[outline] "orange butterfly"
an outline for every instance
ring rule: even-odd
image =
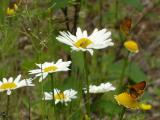
[[[131,18],[126,16],[120,23],[120,28],[121,32],[122,32],[127,35],[129,34],[131,29],[132,23],[132,19]]]
[[[141,82],[134,85],[129,86],[129,90],[131,97],[135,98],[133,99],[138,99],[144,92],[144,90],[146,86],[146,82],[144,81]]]
[[[138,98],[144,93],[144,90],[146,86],[146,82],[145,81],[141,81],[143,82],[140,82],[136,84],[129,86],[129,92],[124,92],[120,94],[116,95],[114,96],[116,97],[114,97],[116,101],[117,101],[119,105],[122,105],[127,108],[136,109],[141,109],[145,110],[149,109],[147,110],[151,109],[151,106],[147,106],[141,103],[140,103]]]

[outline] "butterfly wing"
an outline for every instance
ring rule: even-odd
[[[120,26],[120,30],[127,35],[129,34],[131,28],[132,22],[131,18],[127,17],[126,17],[121,21]]]
[[[144,90],[146,86],[146,82],[144,81],[141,82],[131,86],[129,86],[129,91],[131,96],[136,99],[144,93]]]

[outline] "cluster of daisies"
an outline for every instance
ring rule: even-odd
[[[56,39],[61,42],[70,46],[71,46],[72,51],[76,51],[89,52],[92,56],[94,52],[94,49],[101,49],[105,48],[109,46],[113,46],[114,45],[111,38],[111,32],[106,29],[102,29],[102,30],[95,29],[91,35],[87,35],[87,31],[83,31],[79,28],[77,28],[77,30],[76,35],[74,35],[69,32],[60,32],[60,34]],[[23,87],[28,86],[35,86],[32,82],[33,80],[38,78],[40,83],[44,81],[42,80],[45,80],[49,74],[52,74],[56,72],[62,72],[70,70],[69,67],[71,65],[71,61],[62,61],[62,59],[60,59],[56,62],[46,62],[42,64],[36,64],[38,68],[36,69],[30,70],[29,73],[30,75],[34,75],[34,78],[25,79],[21,79],[21,75],[18,75],[14,80],[11,76],[9,79],[3,78],[0,82],[0,92],[7,91],[7,95],[10,95],[12,90]],[[48,92],[44,92],[44,96],[43,100],[54,100],[55,104],[60,103],[65,103],[67,106],[67,103],[72,101],[72,99],[76,99],[77,97],[77,91],[73,89],[70,89],[62,91],[57,88],[54,88],[53,91]],[[124,106],[128,108],[139,108],[139,103],[135,100],[134,100],[130,95],[123,93],[116,96],[115,95],[115,99],[119,104]],[[94,85],[89,85],[89,93],[93,94],[98,93],[104,93],[109,91],[113,91],[116,89],[111,83],[107,82],[108,83],[102,83],[98,86]],[[138,46],[136,42],[130,40],[125,42],[124,45],[127,49],[131,52],[137,53],[139,51]],[[150,106],[147,106],[143,104],[140,105],[144,108],[149,109],[150,109]],[[86,88],[83,88],[85,94],[87,92]]]
[[[114,45],[111,38],[111,32],[106,29],[99,30],[97,29],[94,30],[91,35],[88,35],[86,30],[83,31],[79,28],[77,28],[76,35],[74,35],[69,32],[61,31],[60,34],[56,39],[61,42],[70,46],[71,47],[71,51],[76,51],[89,52],[92,56],[94,53],[94,49],[103,49]],[[62,59],[60,59],[56,62],[45,62],[42,64],[36,64],[38,68],[33,70],[29,70],[29,74],[35,76],[32,78],[22,79],[20,74],[15,79],[12,77],[8,78],[3,78],[0,82],[0,92],[7,91],[7,95],[11,95],[11,91],[16,89],[18,88],[30,86],[35,86],[32,82],[34,81],[33,80],[38,78],[40,83],[41,82],[46,79],[49,74],[52,74],[56,72],[62,72],[70,70],[69,67],[71,65],[71,61],[62,61]],[[73,89],[70,89],[62,91],[55,87],[52,91],[48,92],[44,92],[44,96],[43,100],[54,100],[55,104],[60,103],[65,103],[67,106],[67,103],[72,101],[72,99],[76,99],[77,97],[77,91]],[[129,93],[124,92],[114,97],[118,104],[123,105],[124,107],[136,109],[143,108],[141,109],[147,110],[151,109],[151,105],[141,104],[136,100],[131,97]],[[89,85],[89,89],[87,92],[87,89],[83,87],[84,93],[90,92],[89,93],[93,94],[100,93],[104,93],[109,91],[113,91],[116,89],[111,83],[107,82],[108,83],[102,83],[99,85]],[[138,53],[139,49],[138,45],[135,41],[131,40],[128,40],[124,42],[124,47],[129,51],[132,53]],[[13,0],[9,5],[6,12],[8,16],[13,16],[15,15],[18,8],[18,6],[15,0]]]
[[[71,46],[72,51],[84,51],[82,52],[88,51],[92,56],[94,51],[94,49],[101,49],[105,48],[109,46],[113,46],[114,45],[111,39],[111,32],[106,29],[102,29],[102,30],[95,29],[91,35],[87,35],[87,31],[83,31],[79,28],[77,28],[76,36],[71,34],[70,32],[60,32],[60,35],[55,38],[59,41]],[[71,61],[62,61],[62,59],[60,59],[56,62],[45,62],[42,64],[36,64],[38,68],[29,71],[29,74],[34,76],[33,78],[25,79],[21,79],[21,75],[18,75],[14,80],[11,76],[8,80],[4,77],[0,83],[0,92],[5,91],[7,91],[7,95],[11,95],[11,90],[14,90],[21,87],[32,86],[36,86],[31,82],[35,79],[38,78],[40,83],[44,81],[42,80],[45,80],[49,74],[53,74],[55,72],[62,72],[70,70],[69,67],[71,65]],[[48,92],[44,92],[44,96],[43,100],[55,100],[55,104],[59,103],[59,102],[67,104],[69,101],[70,103],[72,99],[76,99],[77,97],[77,91],[72,89],[70,89],[62,91],[56,88],[53,89],[55,90]],[[89,88],[89,93],[103,93],[109,91],[115,90],[115,88],[111,83],[107,82],[108,83],[102,83],[98,86],[94,85],[90,85]],[[85,94],[86,92],[86,88],[84,88]]]

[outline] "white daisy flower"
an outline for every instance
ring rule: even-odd
[[[92,56],[93,54],[93,49],[101,49],[105,48],[109,46],[113,46],[115,44],[112,41],[111,36],[111,32],[109,31],[106,30],[108,29],[103,29],[98,31],[97,27],[90,36],[89,34],[88,36],[86,29],[85,31],[83,31],[79,28],[77,28],[76,36],[71,34],[70,32],[60,32],[60,34],[56,39],[61,42],[71,46],[71,49],[75,51],[89,51]]]
[[[71,63],[71,61],[63,62],[62,59],[59,59],[56,63],[52,62],[46,62],[42,64],[35,64],[40,68],[38,69],[31,70],[30,69],[29,74],[36,74],[35,77],[40,77],[39,79],[39,83],[40,82],[47,77],[48,74],[50,73],[62,71],[67,71],[71,69],[68,68]]]
[[[60,103],[58,102],[65,103],[66,106],[69,101],[70,103],[72,99],[76,99],[78,97],[76,95],[77,93],[78,92],[72,89],[67,90],[63,91],[63,92],[57,89],[54,89],[54,94],[55,104]],[[53,92],[44,92],[44,98],[42,99],[47,100],[53,100]]]
[[[102,83],[98,86],[94,85],[90,85],[89,88],[89,93],[104,93],[110,91],[114,91],[116,88],[114,86],[113,87],[111,83],[107,82],[108,83]],[[85,89],[85,93],[87,93],[86,87]]]
[[[0,92],[7,91],[7,95],[10,95],[11,94],[11,90],[12,90],[23,87],[28,86],[34,86],[34,84],[32,84],[32,79],[31,78],[27,79],[25,79],[21,80],[21,75],[18,75],[15,79],[14,81],[13,77],[11,77],[7,80],[6,78],[3,78],[1,82],[0,80]]]

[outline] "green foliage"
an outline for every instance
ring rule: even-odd
[[[138,82],[145,80],[147,80],[147,77],[138,64],[133,62],[134,63],[129,63],[131,64],[129,69],[128,70],[129,74],[128,72],[128,75],[133,81],[137,83]]]
[[[108,74],[110,79],[119,80],[122,73],[122,70],[124,66],[124,60],[119,60],[121,61],[118,61],[109,65],[108,68]]]
[[[122,1],[124,5],[128,5],[127,4],[133,7],[137,10],[142,11],[143,9],[143,5],[142,5],[140,0],[121,0],[121,3]]]
[[[116,16],[114,16],[118,13],[116,13],[116,9],[115,4],[111,4],[111,6],[108,10],[107,13],[106,11],[103,17],[103,21],[107,24],[112,24],[116,23]],[[120,12],[120,14],[121,14],[121,13]]]
[[[54,9],[55,7],[55,9],[64,8],[71,4],[75,3],[75,0],[54,0],[55,5]]]
[[[121,111],[121,106],[117,104],[115,100],[113,98],[115,93],[113,92],[105,94],[104,95],[100,97],[96,97],[98,98],[94,105],[91,107],[93,107],[93,111],[98,113],[102,118],[107,115],[108,116],[111,118],[117,116]]]
[[[136,83],[147,79],[147,77],[143,71],[137,63],[132,62],[130,63],[129,64],[127,68],[126,67],[125,75],[127,78],[127,76]],[[122,70],[124,66],[124,61],[122,60],[115,63],[109,65],[111,66],[108,66],[108,74],[111,79],[118,80],[120,77],[122,73]]]
[[[82,73],[84,70],[84,58],[83,60],[84,56],[83,53],[79,52],[77,52],[73,51],[71,55],[73,62],[72,60],[73,68],[74,69],[78,68]]]

